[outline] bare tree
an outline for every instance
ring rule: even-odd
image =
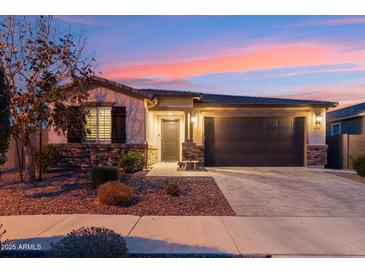
[[[10,117],[10,93],[4,77],[2,65],[0,61],[0,166],[6,163],[7,159],[6,153],[7,153],[9,147],[9,143],[11,134]],[[1,176],[1,170],[0,172],[0,178]]]
[[[13,137],[24,146],[26,168],[28,182],[35,182],[35,167],[32,155],[32,139],[36,130],[42,130],[42,125],[54,126],[59,130],[65,132],[69,126],[67,118],[68,102],[80,105],[88,96],[86,91],[83,87],[94,74],[94,57],[85,54],[85,45],[86,39],[82,33],[78,34],[73,33],[69,30],[63,31],[55,24],[52,16],[25,17],[3,16],[0,23],[0,57],[4,65],[5,76],[9,85],[11,97],[11,111],[13,131]],[[59,87],[67,82],[73,83],[72,88],[66,94]],[[86,110],[81,112],[81,119],[85,119]],[[59,115],[64,115],[60,120]]]

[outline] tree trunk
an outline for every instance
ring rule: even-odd
[[[16,145],[17,155],[19,170],[20,179],[22,183],[24,182],[23,169],[23,165],[21,157],[20,158],[19,145],[18,139],[19,138],[15,137],[15,141]]]
[[[42,125],[40,125],[39,140],[39,160],[38,177],[38,181],[42,182],[42,165],[43,161],[42,156],[43,158],[42,151],[43,142],[42,137]]]
[[[35,175],[35,170],[33,158],[32,153],[32,146],[30,142],[28,144],[24,146],[25,162],[26,169],[27,175],[27,182],[32,184],[34,183],[36,178]]]

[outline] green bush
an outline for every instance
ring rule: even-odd
[[[180,190],[178,185],[175,183],[168,183],[165,185],[165,189],[168,194],[172,196],[178,196],[180,194]]]
[[[60,161],[62,156],[58,149],[54,146],[47,144],[42,147],[42,157],[40,157],[40,152],[38,147],[33,148],[33,154],[34,164],[38,169],[41,164],[43,172],[44,171],[48,171],[47,170],[52,167],[57,167]]]
[[[365,176],[365,155],[361,155],[361,156],[352,157],[352,165],[355,170],[359,176]]]
[[[144,158],[142,153],[134,151],[128,151],[128,153],[122,152],[120,156],[120,161],[119,163],[121,168],[127,173],[132,173],[143,170],[143,166]]]
[[[52,243],[50,252],[53,257],[62,258],[115,258],[126,257],[128,256],[126,243],[123,237],[119,234],[110,229],[102,227],[82,227],[71,232],[63,239],[55,244]]]
[[[91,172],[92,186],[96,188],[100,185],[106,182],[111,181],[118,181],[120,178],[120,170],[118,167],[112,166],[98,166],[100,167],[96,167],[92,168]]]

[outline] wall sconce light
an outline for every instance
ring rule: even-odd
[[[323,117],[321,114],[322,113],[316,113],[315,118],[315,123],[316,125],[320,125],[322,123]]]
[[[191,120],[192,124],[196,124],[197,120],[197,116],[193,114],[192,116],[191,114]]]

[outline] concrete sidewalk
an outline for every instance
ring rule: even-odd
[[[37,215],[35,216],[16,216],[0,217],[0,221],[7,231],[5,238],[17,244],[41,244],[43,250],[49,249],[51,242],[55,242],[74,229],[84,226],[102,226],[110,228],[126,237],[127,245],[131,254],[179,254],[183,255],[204,254],[227,256],[262,256],[266,255],[275,256],[365,256],[365,218],[361,217],[247,217],[173,216],[145,216],[141,217],[128,215]]]
[[[151,170],[148,172],[147,176],[153,176],[174,177],[201,177],[212,176],[209,172],[200,170],[196,170],[194,171],[192,170],[188,171],[182,170],[178,170],[178,167],[177,162],[158,162],[151,166]]]

